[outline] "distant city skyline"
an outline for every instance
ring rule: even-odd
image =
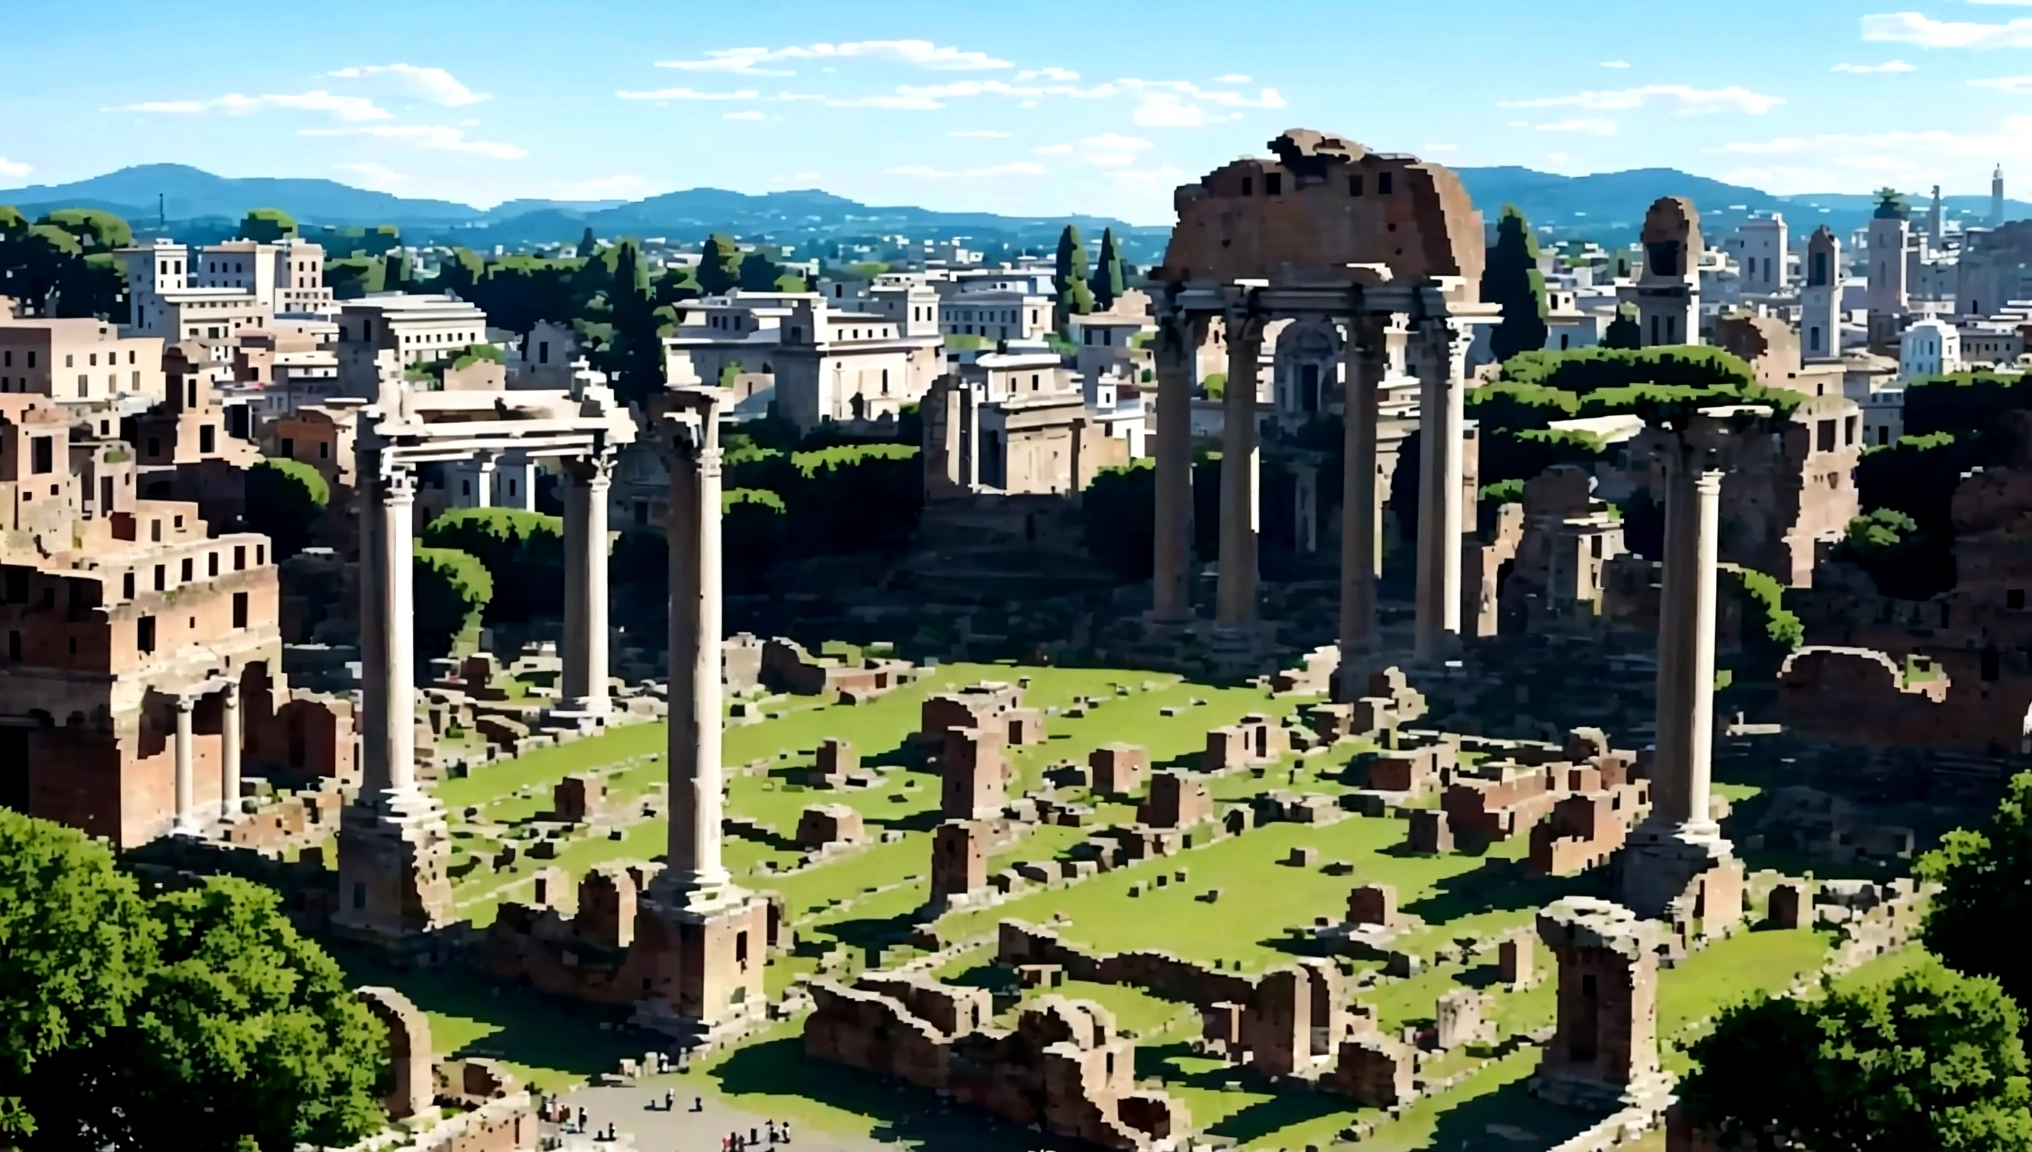
[[[866,202],[1037,215],[1079,212],[1166,223],[1172,188],[1296,125],[1342,132],[1370,146],[1461,166],[1513,165],[1569,174],[1664,166],[1783,194],[1904,188],[1918,201],[1937,183],[1950,195],[1988,195],[1991,169],[2001,161],[2013,192],[2032,191],[2032,161],[2016,174],[2013,158],[2032,155],[2032,14],[2032,0],[1929,0],[1912,12],[1854,0],[1716,0],[1658,25],[1638,5],[1587,0],[1434,0],[1416,7],[1359,0],[1262,0],[1243,6],[1184,0],[1156,9],[1038,0],[1017,10],[900,0],[876,10],[774,0],[701,6],[606,0],[569,4],[502,0],[482,10],[430,0],[358,0],[318,24],[256,23],[228,9],[156,0],[16,0],[10,69],[0,75],[0,185],[62,184],[138,163],[183,162],[226,176],[324,177],[391,193],[489,206],[507,199],[632,199],[702,185],[752,192],[815,187]]]

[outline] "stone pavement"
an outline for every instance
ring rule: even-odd
[[[881,1152],[909,1146],[865,1137],[844,1137],[820,1133],[793,1122],[793,1143],[770,1146],[766,1141],[767,1117],[736,1109],[704,1094],[702,1112],[690,1111],[698,1082],[681,1075],[648,1077],[641,1084],[622,1087],[583,1087],[560,1097],[574,1112],[582,1106],[587,1112],[588,1135],[565,1137],[564,1149],[610,1152],[720,1152],[722,1138],[737,1130],[745,1135],[752,1130],[765,1137],[757,1152],[779,1149],[783,1152]],[[590,1133],[603,1132],[609,1122],[616,1124],[617,1142],[594,1141]],[[680,1094],[674,1111],[663,1111],[663,1092],[667,1086]]]

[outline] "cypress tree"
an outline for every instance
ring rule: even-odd
[[[1606,349],[1636,350],[1642,348],[1642,331],[1635,317],[1627,306],[1619,306],[1615,317],[1602,335],[1601,346]]]
[[[1126,290],[1125,273],[1118,246],[1110,227],[1103,232],[1098,263],[1089,282],[1095,310],[1106,311]]]
[[[589,225],[584,230],[576,251],[577,257],[583,259],[593,257],[598,251],[597,241],[593,228]]]
[[[697,281],[701,290],[708,295],[721,295],[739,285],[739,271],[742,258],[737,245],[731,238],[716,234],[709,237],[703,247],[701,260],[697,272]]]
[[[1057,246],[1054,285],[1056,296],[1054,324],[1062,333],[1070,316],[1087,314],[1093,310],[1093,295],[1088,283],[1090,275],[1087,255],[1076,225],[1068,224],[1062,232]]]
[[[1514,205],[1503,205],[1495,244],[1490,248],[1480,287],[1483,301],[1501,305],[1503,319],[1492,335],[1492,350],[1498,361],[1505,361],[1521,352],[1542,350],[1546,345],[1548,308],[1543,274],[1539,268],[1539,245],[1524,215]]]

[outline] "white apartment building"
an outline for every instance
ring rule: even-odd
[[[164,342],[159,338],[129,335],[109,323],[91,318],[44,318],[20,320],[0,319],[0,393],[29,393],[47,396],[58,402],[104,403],[123,396],[140,398],[150,403],[162,400],[164,393],[163,356]]]
[[[771,406],[804,433],[830,422],[871,421],[896,417],[904,406],[921,401],[943,365],[941,339],[922,317],[910,320],[911,297],[905,292],[891,298],[906,318],[899,320],[871,311],[836,309],[818,293],[753,293],[736,290],[723,297],[688,304],[682,309],[679,328],[664,340],[668,379],[714,382],[726,376],[763,376],[742,407],[763,412]]]
[[[324,284],[325,257],[321,245],[291,238],[273,245],[240,240],[194,249],[163,239],[149,246],[124,248],[117,253],[126,269],[130,304],[130,328],[137,334],[159,337],[168,341],[229,339],[242,328],[265,326],[275,316],[328,316],[335,308],[332,292]]]
[[[372,295],[341,303],[338,321],[338,372],[341,394],[374,400],[378,397],[379,377],[376,361],[381,353],[391,353],[402,368],[454,358],[469,346],[486,342],[487,326],[485,313],[475,305],[448,295],[390,293]]]
[[[1908,384],[1914,380],[1958,371],[1962,363],[1962,334],[1953,326],[1935,318],[1915,322],[1905,330],[1900,340],[1899,381]]]
[[[1053,319],[1053,305],[1050,296],[1017,291],[986,290],[963,292],[947,297],[941,308],[939,324],[943,335],[977,336],[997,341],[1028,340],[1040,339],[1050,331]]]
[[[1788,290],[1788,228],[1782,214],[1751,217],[1739,225],[1736,235],[1728,245],[1740,268],[1741,292],[1750,295],[1778,295]]]

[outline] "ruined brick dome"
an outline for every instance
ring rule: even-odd
[[[1260,278],[1276,284],[1347,283],[1349,263],[1387,265],[1395,282],[1416,282],[1441,277],[1462,277],[1466,301],[1476,300],[1486,250],[1482,222],[1456,172],[1409,155],[1377,153],[1348,138],[1293,128],[1268,143],[1272,157],[1239,159],[1176,191],[1177,222],[1162,265],[1151,273],[1155,281],[1214,283]]]

